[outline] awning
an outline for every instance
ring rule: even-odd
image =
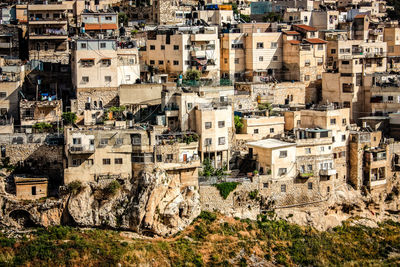
[[[90,61],[90,60],[94,61],[96,59],[92,58],[81,58],[80,61]]]
[[[117,24],[85,24],[85,30],[110,30],[117,29]]]
[[[113,58],[101,58],[101,60],[111,60]]]

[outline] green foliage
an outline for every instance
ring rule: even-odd
[[[236,115],[235,117],[234,115],[234,121],[236,132],[236,133],[240,133],[241,130],[244,126],[242,121],[243,121],[241,117]]]
[[[256,189],[250,192],[249,193],[249,198],[253,200],[257,199],[258,197],[258,193],[260,192]]]
[[[224,166],[224,167],[219,169],[215,169],[212,165],[212,163],[210,159],[209,158],[205,158],[203,161],[203,165],[202,172],[198,175],[206,177],[216,176],[220,178],[226,175],[227,167],[228,166]]]
[[[188,70],[185,75],[185,80],[188,80],[199,81],[201,77],[201,73],[200,71],[195,69],[190,69],[192,70]]]
[[[222,182],[224,183],[214,184],[214,186],[219,190],[221,197],[223,197],[225,199],[229,196],[230,192],[234,191],[236,188],[240,183],[236,182]]]
[[[251,19],[249,15],[241,14],[240,15],[241,20],[242,19],[247,23],[248,23],[252,20]]]
[[[75,195],[81,192],[83,188],[83,186],[81,182],[82,181],[76,180],[68,184],[68,187],[67,185],[69,192],[70,192]]]
[[[271,111],[272,109],[272,105],[269,103],[261,103],[258,105],[258,109],[261,110],[266,110]]]
[[[110,197],[115,195],[121,187],[120,183],[118,181],[114,180],[113,180],[103,189],[103,193],[105,197]]]
[[[232,7],[233,12],[234,14],[238,14],[239,13],[237,5],[237,3],[230,3]]]
[[[32,127],[40,132],[43,132],[52,128],[53,126],[51,124],[43,122],[39,122],[39,123],[34,124]]]
[[[71,124],[75,123],[77,119],[77,115],[75,113],[71,112],[64,112],[62,115],[63,122],[66,124]]]
[[[273,12],[269,12],[268,14],[263,17],[263,21],[266,22],[279,22],[283,20],[281,19],[283,19],[281,14]]]
[[[131,31],[131,35],[134,36],[138,33],[138,30],[135,29]]]
[[[119,12],[118,15],[118,20],[119,24],[123,23],[124,25],[128,22],[128,18],[127,14],[123,12]]]
[[[201,211],[200,216],[199,214],[198,219],[201,219],[207,222],[214,222],[216,220],[217,216],[216,214],[208,211]]]

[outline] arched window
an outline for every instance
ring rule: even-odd
[[[99,103],[99,107],[102,108],[103,108],[103,103],[100,99]]]
[[[94,107],[97,107],[97,101],[94,101]]]
[[[49,47],[48,43],[46,41],[44,44],[44,50],[47,51],[48,51]]]
[[[36,47],[37,51],[40,51],[40,43],[36,43]]]

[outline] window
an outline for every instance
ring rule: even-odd
[[[346,141],[346,135],[342,135],[342,141]]]
[[[150,45],[150,50],[155,50],[155,45]]]
[[[123,159],[121,158],[115,158],[114,161],[115,164],[123,164]]]
[[[258,134],[259,133],[259,129],[254,129],[254,134]]]
[[[156,155],[156,158],[157,162],[162,162],[162,155]]]
[[[279,157],[282,158],[286,158],[287,156],[287,152],[285,149],[284,151],[280,151],[280,153]]]
[[[311,148],[305,148],[305,154],[311,154]]]
[[[305,75],[304,78],[305,81],[309,81],[310,79],[310,75]]]
[[[73,138],[73,144],[76,145],[80,145],[81,143],[81,138]]]
[[[111,160],[109,158],[105,158],[104,160],[103,158],[103,165],[110,165],[111,164]]]
[[[108,145],[108,139],[106,138],[102,138],[100,141],[100,145]]]
[[[122,145],[123,143],[123,138],[117,138],[115,142],[115,145]]]
[[[311,190],[313,189],[313,183],[312,182],[308,182],[308,189]]]
[[[107,67],[111,65],[111,59],[103,59],[101,60],[101,64],[103,67]]]
[[[88,83],[89,81],[89,77],[87,76],[83,76],[82,79],[83,84],[84,83]]]
[[[316,77],[317,80],[321,80],[322,79],[322,75],[318,74]]]
[[[227,64],[228,63],[228,59],[226,58],[224,58],[224,64]]]
[[[239,58],[235,58],[234,61],[235,64],[239,64]]]
[[[273,61],[278,61],[278,56],[273,56],[273,60],[272,58]]]
[[[169,161],[173,160],[173,154],[167,154],[166,160],[167,159]]]
[[[164,61],[163,60],[159,60],[158,63],[159,65],[163,65],[164,63]]]
[[[86,49],[87,48],[87,44],[85,43],[81,43],[81,49]]]
[[[259,59],[260,62],[264,61],[263,60],[263,56],[260,56]]]
[[[312,165],[310,164],[308,164],[307,167],[307,171],[311,172],[313,169]]]
[[[112,21],[112,17],[110,16],[106,16],[105,19],[107,21]]]
[[[132,134],[131,137],[131,141],[133,145],[140,145],[141,143],[141,135],[139,134]]]
[[[111,76],[105,76],[105,82],[111,82]]]
[[[221,128],[225,127],[225,121],[218,121],[218,127]]]
[[[155,64],[155,60],[150,60],[149,63],[150,65],[154,65]]]
[[[6,98],[7,94],[6,92],[0,92],[0,98]]]
[[[185,50],[190,50],[191,46],[189,45],[185,45]]]
[[[263,188],[268,188],[269,184],[267,183],[263,183]]]
[[[179,50],[179,45],[174,45],[173,48],[175,50]]]
[[[88,159],[87,158],[86,163],[88,166],[93,166],[94,164],[94,160],[92,159]]]
[[[394,97],[393,99],[393,96],[388,96],[388,101],[393,101]]]
[[[345,126],[346,124],[347,123],[345,118],[343,119],[342,120],[342,125]]]
[[[270,133],[274,133],[274,128],[270,128]]]
[[[37,194],[36,190],[36,186],[32,186],[31,191],[32,191],[32,195],[36,195]]]
[[[310,60],[305,60],[305,66],[310,66]]]
[[[130,77],[132,76],[129,75],[125,75],[125,79],[126,81],[130,81]]]
[[[72,166],[77,167],[75,166],[80,166],[81,164],[81,159],[73,159],[72,162]]]
[[[187,103],[187,109],[190,110],[192,109],[193,105],[193,103]]]
[[[225,137],[219,137],[218,140],[218,144],[221,145],[225,145]]]
[[[100,48],[106,48],[106,43],[100,43]]]
[[[278,43],[276,42],[271,42],[271,49],[274,49],[278,47]]]
[[[322,44],[318,44],[318,50],[323,50],[323,45]]]
[[[283,184],[281,186],[281,192],[285,193],[286,191],[286,186],[287,185]]]
[[[205,146],[208,146],[212,144],[212,139],[210,138],[206,138],[205,141]]]
[[[336,49],[331,49],[331,54],[336,54]]]
[[[325,151],[325,147],[323,146],[321,146],[320,149],[321,152],[324,152]]]
[[[205,129],[208,129],[212,128],[212,122],[205,122]]]
[[[175,60],[173,61],[173,65],[175,65],[175,66],[179,65],[179,61]]]
[[[330,119],[330,123],[331,125],[335,125],[336,123],[336,119],[334,118],[335,119]]]
[[[161,45],[161,50],[165,50],[165,45]]]
[[[256,49],[263,49],[264,47],[264,43],[262,42],[258,42],[256,47],[258,48]]]

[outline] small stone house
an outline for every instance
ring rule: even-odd
[[[47,197],[48,178],[44,177],[31,177],[19,176],[14,178],[16,191],[16,197],[19,199],[30,200],[34,200],[39,199],[43,197]]]

